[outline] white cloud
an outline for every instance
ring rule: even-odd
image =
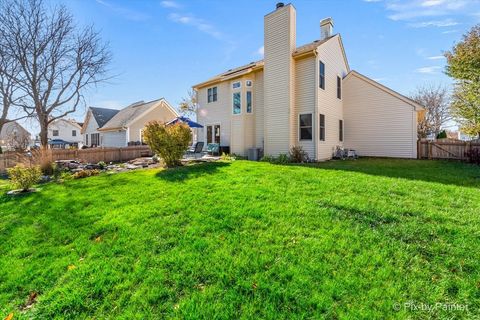
[[[145,21],[149,19],[150,17],[149,15],[144,13],[133,10],[123,7],[115,5],[105,0],[96,0],[97,3],[107,8],[113,12],[119,15],[128,20],[135,21]]]
[[[264,56],[264,46],[262,46],[255,52],[258,54],[262,56]]]
[[[467,14],[476,8],[478,9],[480,5],[479,0],[407,0],[403,1],[387,0],[385,6],[386,10],[392,13],[388,17],[393,20],[398,21],[410,21],[416,19],[428,17],[437,17],[446,16],[454,14]]]
[[[174,1],[164,0],[166,1],[161,1],[161,5],[166,8],[177,8],[175,9],[181,8],[181,5]]]
[[[432,56],[426,58],[429,60],[441,60],[445,58],[444,56],[440,55],[436,56]]]
[[[453,29],[455,30],[447,30],[442,32],[442,34],[449,34],[456,33],[460,30]]]
[[[426,74],[434,74],[438,73],[438,71],[443,67],[437,66],[429,66],[425,67],[422,67],[415,70],[417,73]]]
[[[362,1],[369,2],[379,2],[383,0],[364,0]]]
[[[422,22],[409,23],[408,26],[415,28],[435,27],[448,27],[458,25],[459,23],[451,19],[445,19],[443,20],[426,21]]]
[[[168,16],[172,21],[186,25],[192,26],[198,30],[207,34],[217,39],[222,39],[222,33],[215,28],[214,26],[202,19],[196,17],[192,15],[184,15],[176,13],[172,13]]]

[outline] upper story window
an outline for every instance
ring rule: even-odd
[[[319,61],[319,86],[321,89],[325,89],[325,64],[321,61]]]
[[[241,94],[240,92],[236,92],[234,93],[233,94],[233,114],[240,114],[241,112]]]
[[[72,130],[72,136],[75,137],[77,135],[77,131],[76,130]]]
[[[324,114],[320,114],[319,117],[319,137],[320,141],[325,141],[325,116]]]
[[[251,91],[247,91],[246,94],[246,112],[248,113],[252,113],[253,109],[252,108],[252,93]]]
[[[251,80],[247,80],[246,82],[246,86],[248,87],[252,87],[253,83]]]
[[[207,90],[207,101],[208,103],[217,101],[217,87],[212,87]]]
[[[241,82],[235,82],[232,84],[232,88],[234,89],[237,89],[241,87]]]
[[[312,140],[313,131],[312,120],[312,114],[300,114],[299,117],[300,140]]]
[[[53,130],[53,136],[59,136],[59,130]]]
[[[338,75],[337,78],[337,98],[340,99],[342,98],[341,95],[342,94],[341,91],[342,80]]]

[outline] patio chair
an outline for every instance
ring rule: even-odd
[[[218,143],[211,143],[207,144],[207,152],[212,155],[219,155],[219,151],[220,147]]]
[[[193,155],[196,159],[196,155],[198,154],[201,154],[202,150],[203,150],[204,142],[197,142],[187,150],[186,155]]]

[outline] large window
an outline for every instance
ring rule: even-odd
[[[313,127],[312,126],[312,114],[300,114],[299,116],[300,140],[312,140]]]
[[[91,134],[91,145],[95,146],[99,146],[100,144],[100,134],[98,133],[95,133]]]
[[[216,143],[220,144],[220,125],[208,125],[207,128],[207,144],[212,143]]]
[[[59,130],[53,130],[53,136],[59,136]]]
[[[246,112],[248,113],[252,113],[253,109],[252,108],[252,93],[251,91],[247,91],[246,94]]]
[[[76,130],[72,130],[72,136],[75,137],[76,137],[77,133],[77,131]]]
[[[343,120],[339,120],[339,141],[341,141],[342,143],[343,139]]]
[[[321,89],[325,89],[325,64],[321,61],[319,61],[319,86]]]
[[[240,114],[241,112],[241,94],[240,92],[236,92],[234,93],[233,94],[233,114]]]
[[[338,75],[337,77],[337,98],[340,99],[341,99],[341,85],[342,81],[340,77]]]
[[[217,87],[212,87],[207,90],[207,101],[208,103],[217,101]]]
[[[320,141],[325,141],[325,116],[324,114],[320,114],[319,117],[319,135]]]

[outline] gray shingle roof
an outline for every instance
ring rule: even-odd
[[[138,102],[131,105],[125,108],[120,110],[115,110],[118,112],[112,116],[108,121],[108,122],[101,126],[102,129],[109,129],[125,127],[128,123],[143,113],[164,98],[152,101],[148,102]]]
[[[108,122],[111,118],[117,114],[120,110],[103,108],[91,107],[90,108],[90,109],[99,127],[100,128]]]

